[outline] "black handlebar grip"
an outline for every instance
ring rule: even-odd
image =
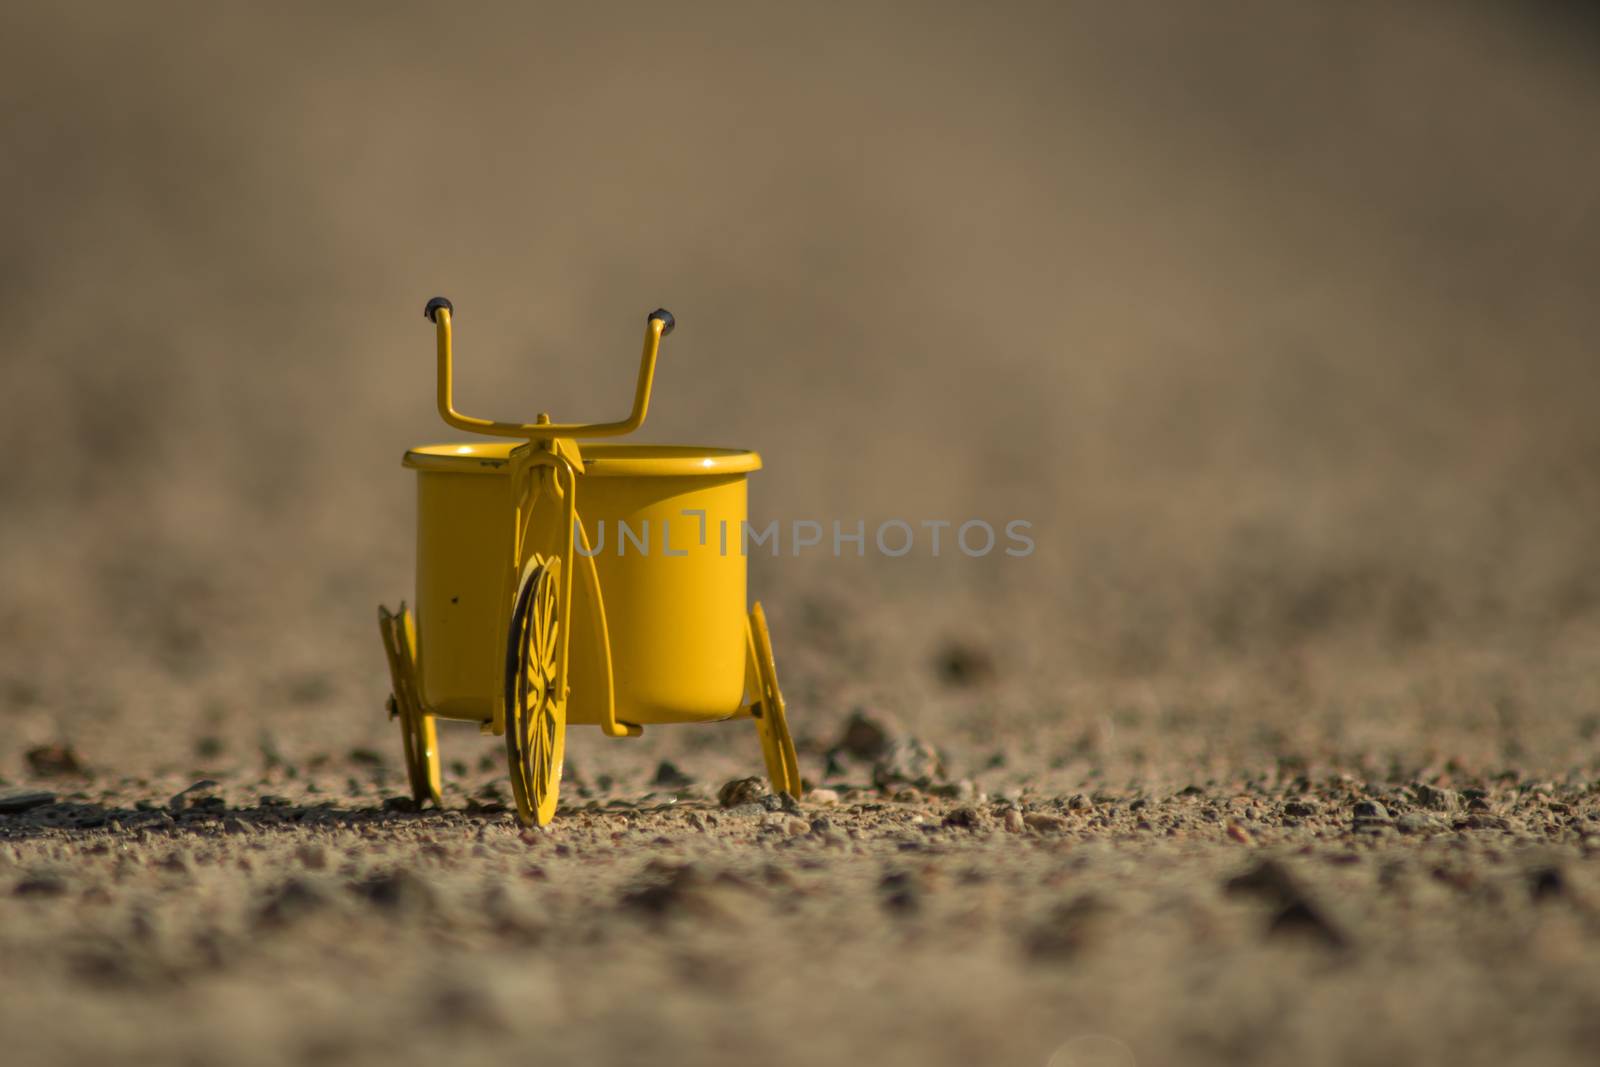
[[[436,313],[440,308],[449,311],[453,314],[453,304],[446,298],[441,296],[430,299],[427,303],[424,310],[424,317],[432,322],[437,323]]]
[[[661,335],[665,336],[671,333],[675,326],[675,321],[674,317],[670,312],[663,308],[658,308],[647,316],[647,321],[661,320],[664,324]]]

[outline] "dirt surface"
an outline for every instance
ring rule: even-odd
[[[1047,1065],[1593,1064],[1600,1041],[1600,388],[1593,272],[1600,235],[1600,36],[1585,4],[923,4],[457,7],[32,5],[0,36],[4,419],[0,479],[0,1060],[18,1065],[408,1063]],[[462,409],[501,417],[612,418],[627,399],[643,314],[663,304],[676,314],[643,440],[759,448],[750,501],[755,522],[1030,521],[1029,557],[812,552],[751,559],[751,592],[766,604],[809,797],[722,805],[722,788],[762,766],[750,722],[653,729],[634,741],[573,732],[561,813],[549,832],[523,832],[509,815],[500,739],[445,729],[445,811],[411,809],[373,609],[412,595],[414,490],[400,451],[438,439],[425,299],[454,298]]]
[[[349,769],[352,786],[309,792],[303,778],[199,786],[173,801],[95,790],[5,821],[8,879],[3,1020],[36,1063],[80,1062],[115,1047],[120,1062],[474,1062],[529,1055],[569,1062],[800,1063],[871,1055],[884,1063],[1092,1062],[1113,1036],[1129,1062],[1588,1062],[1600,983],[1593,956],[1600,933],[1600,802],[1582,785],[1500,781],[1461,791],[1267,778],[1169,793],[1122,790],[1008,800],[849,788],[799,806],[719,808],[704,791],[608,791],[545,833],[524,833],[503,813],[385,811],[368,765]]]
[[[655,767],[623,753],[607,770],[568,768],[568,803],[549,832],[524,832],[507,812],[498,742],[446,738],[483,755],[471,773],[450,773],[444,812],[412,810],[389,755],[363,750],[189,778],[38,777],[0,803],[0,858],[4,863],[0,1022],[34,1064],[81,1062],[115,1049],[119,1063],[478,1062],[536,1054],[550,1062],[797,1063],[866,1058],[885,1063],[1586,1063],[1600,1034],[1600,801],[1590,769],[1542,780],[1511,768],[1486,776],[1454,770],[1450,759],[1384,765],[1324,759],[1313,736],[1301,748],[1253,742],[1207,757],[1218,733],[1205,715],[1127,711],[1098,722],[1049,768],[1009,767],[1024,744],[960,750],[947,774],[927,747],[866,715],[847,720],[824,752],[805,733],[805,769],[821,783],[802,804],[769,796],[725,808],[717,768],[757,758],[748,722],[682,731],[726,734],[715,755],[685,751]],[[1194,750],[1194,767],[1107,776],[1147,747]],[[625,747],[584,734],[573,741],[580,754]]]

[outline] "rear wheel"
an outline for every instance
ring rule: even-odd
[[[557,693],[557,661],[560,632],[560,558],[534,556],[528,578],[524,581],[512,619],[508,639],[506,694],[506,740],[510,780],[520,820],[526,825],[548,825],[556,811],[564,753],[566,718],[566,694]]]
[[[785,702],[778,686],[770,636],[762,607],[758,601],[749,614],[749,636],[758,687],[757,698],[751,708],[761,741],[769,779],[774,791],[785,793],[797,799],[802,796],[803,790],[795,748],[787,725]]]
[[[402,604],[398,612],[392,613],[380,605],[379,612],[380,627],[391,671],[392,691],[389,707],[392,717],[400,722],[405,763],[413,801],[419,805],[431,801],[435,807],[442,807],[440,791],[440,766],[435,717],[424,713],[416,683],[415,630],[410,611]]]

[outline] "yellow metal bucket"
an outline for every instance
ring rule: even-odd
[[[725,719],[742,711],[747,690],[746,560],[743,551],[747,475],[762,465],[754,451],[694,447],[584,444],[578,482],[578,510],[590,557],[564,561],[566,566],[595,566],[600,598],[574,595],[568,723],[599,724],[606,721],[606,694],[612,693],[616,720],[637,725]],[[427,713],[454,719],[494,723],[506,676],[506,625],[516,584],[510,571],[514,521],[510,455],[516,442],[424,446],[407,452],[404,465],[418,471],[417,647],[419,691]],[[596,640],[594,634],[609,634],[609,650]]]

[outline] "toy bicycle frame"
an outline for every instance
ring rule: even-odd
[[[625,419],[597,424],[555,424],[543,413],[532,423],[513,423],[467,416],[456,410],[453,398],[453,306],[442,298],[434,298],[424,311],[435,323],[437,344],[437,409],[444,422],[454,428],[480,434],[528,440],[528,446],[512,451],[510,475],[514,502],[512,560],[522,561],[536,505],[545,496],[561,501],[563,518],[559,558],[577,563],[573,550],[580,530],[576,502],[582,459],[577,439],[621,436],[639,429],[646,419],[661,339],[671,332],[676,322],[670,312],[660,308],[648,317],[631,412]],[[601,730],[611,737],[639,736],[643,727],[617,722],[612,687],[608,684]],[[572,626],[561,626],[558,635],[556,691],[564,696],[569,690],[568,672]],[[570,564],[562,572],[558,607],[564,618],[571,619],[572,585],[579,566]],[[597,648],[605,658],[606,676],[611,675],[610,645],[603,614],[597,616]],[[503,598],[500,632],[508,632],[515,599],[512,594]],[[505,707],[496,700],[491,731],[498,736],[505,730]],[[527,577],[513,568],[513,595]],[[594,580],[592,563],[584,569],[586,579]],[[584,563],[590,558],[585,544]]]

